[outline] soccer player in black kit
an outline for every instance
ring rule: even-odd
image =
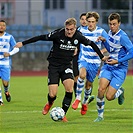
[[[49,63],[48,70],[48,86],[49,92],[47,96],[48,101],[44,107],[42,113],[44,115],[46,115],[49,111],[55,100],[56,99],[57,91],[59,84],[60,78],[65,89],[65,94],[64,98],[62,102],[62,108],[66,114],[70,106],[72,99],[72,97],[74,82],[73,78],[72,61],[75,49],[82,43],[82,44],[86,45],[90,45],[96,52],[103,61],[107,60],[106,59],[100,51],[98,47],[93,42],[86,38],[78,31],[76,26],[77,22],[75,18],[69,18],[65,21],[64,25],[65,27],[61,29],[58,29],[48,34],[37,36],[33,37],[22,42],[18,42],[15,47],[21,47],[24,45],[38,41],[53,41],[53,45],[50,51],[49,55],[47,59]],[[65,122],[67,122],[68,121],[66,117],[67,116],[65,116],[62,121]]]

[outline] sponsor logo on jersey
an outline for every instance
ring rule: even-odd
[[[62,44],[60,45],[60,49],[69,50],[75,50],[76,47],[71,45],[71,44],[68,45]]]

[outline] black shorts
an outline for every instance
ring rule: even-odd
[[[74,76],[75,77],[79,75],[78,64],[78,55],[75,55],[73,59],[73,63],[72,64]]]
[[[59,86],[60,78],[62,82],[67,79],[74,79],[73,74],[73,72],[71,64],[67,65],[63,65],[57,66],[49,64],[48,69],[48,85],[53,84],[58,84]]]

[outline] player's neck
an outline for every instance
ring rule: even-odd
[[[4,32],[2,31],[0,31],[0,36],[3,36],[4,34]]]

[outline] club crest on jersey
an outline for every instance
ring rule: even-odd
[[[74,41],[75,46],[76,45],[78,44],[78,40],[76,38]]]

